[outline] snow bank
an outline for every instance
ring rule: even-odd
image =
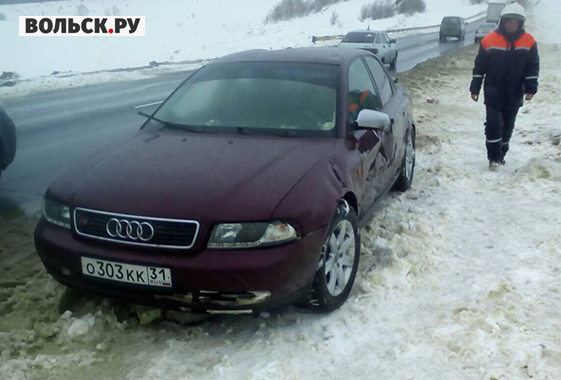
[[[66,88],[120,81],[130,81],[151,78],[175,72],[196,70],[210,61],[201,61],[192,63],[179,63],[160,65],[156,67],[147,67],[128,70],[119,70],[90,72],[86,73],[74,72],[61,72],[53,75],[36,77],[22,80],[20,79],[16,85],[12,87],[0,87],[0,98],[16,97],[34,93],[50,91]]]
[[[380,29],[438,24],[443,16],[452,14],[471,16],[484,9],[484,5],[470,5],[470,0],[427,0],[427,12],[410,17],[400,16],[384,20],[359,22],[361,6],[373,0],[350,0],[328,7],[321,13],[311,15],[305,18],[273,24],[264,25],[265,16],[279,0],[163,0],[156,3],[152,0],[103,0],[87,2],[72,0],[71,1],[14,5],[0,5],[0,13],[6,14],[7,20],[0,22],[0,35],[2,39],[0,46],[0,71],[16,71],[23,79],[50,74],[55,71],[64,72],[88,72],[110,69],[145,66],[151,61],[164,62],[177,62],[216,58],[237,51],[256,48],[273,49],[311,45],[311,35],[340,34],[355,29],[370,27]],[[93,37],[89,38],[61,37],[18,37],[18,16],[31,15],[69,16],[77,14],[77,6],[86,6],[89,15],[115,14],[115,9],[121,16],[146,15],[146,37],[128,38]],[[329,21],[334,12],[339,15],[339,20],[333,27]]]

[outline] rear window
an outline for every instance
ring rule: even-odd
[[[454,17],[446,17],[448,18],[444,18],[442,24],[447,25],[459,25],[460,23],[460,18]]]
[[[495,29],[496,25],[494,24],[485,24],[480,27],[479,30],[488,31],[493,31]]]
[[[373,43],[376,37],[376,33],[368,33],[352,32],[347,34],[344,38],[342,42],[353,43]]]

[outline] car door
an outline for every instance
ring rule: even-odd
[[[379,51],[378,57],[385,62],[388,62],[388,46],[386,41],[383,35],[383,33],[377,33],[376,40],[377,48]]]
[[[391,129],[382,136],[383,145],[380,151],[381,156],[385,162],[385,166],[382,171],[384,174],[382,176],[385,188],[389,185],[395,174],[400,167],[404,152],[405,147],[404,142],[408,126],[407,113],[407,99],[402,96],[398,96],[397,90],[387,69],[374,58],[370,57],[365,57],[366,63],[373,78],[380,97],[381,105],[381,111],[387,114],[392,121]]]
[[[359,113],[364,109],[369,109],[377,111],[381,110],[381,103],[377,92],[365,63],[361,58],[357,58],[350,64],[348,74],[348,83],[347,98],[349,134],[354,137],[355,143],[362,162],[362,170],[361,180],[359,184],[362,195],[360,201],[361,205],[359,217],[362,217],[374,202],[378,194],[378,187],[379,183],[376,179],[380,177],[386,166],[385,159],[380,157],[380,152],[383,145],[383,137],[381,132],[373,129],[357,129],[356,122]]]
[[[391,42],[393,40],[386,34],[388,33],[384,33],[384,37],[386,40],[388,44],[388,56],[389,56],[386,60],[386,62],[393,62],[397,52],[397,48],[396,44]]]

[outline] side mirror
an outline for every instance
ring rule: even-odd
[[[384,113],[372,110],[364,109],[359,114],[356,122],[359,128],[372,129],[376,130],[389,131],[391,126],[391,121],[388,115]]]
[[[390,42],[392,44],[394,44],[398,42],[394,39],[391,39]]]

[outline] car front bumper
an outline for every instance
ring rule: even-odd
[[[249,313],[272,309],[287,304],[298,302],[307,296],[313,282],[321,250],[327,231],[326,226],[290,244],[273,248],[242,250],[205,250],[197,253],[179,250],[153,250],[107,243],[80,237],[70,230],[53,225],[42,219],[35,230],[35,243],[38,254],[49,273],[62,284],[90,292],[135,303],[146,304],[185,311],[213,313]],[[169,289],[130,284],[94,278],[82,275],[81,256],[129,264],[134,264],[170,268],[172,275],[173,287]]]

